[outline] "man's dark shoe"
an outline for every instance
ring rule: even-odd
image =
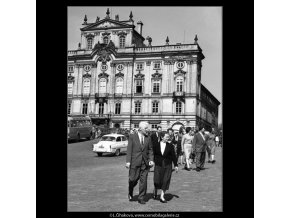
[[[213,162],[209,160],[208,163],[212,163]]]
[[[129,192],[128,197],[129,201],[132,201],[133,198],[133,194],[130,194]]]
[[[147,203],[143,200],[138,200],[138,203],[142,204],[146,204]]]
[[[199,172],[200,170],[200,168],[196,168],[196,171]]]
[[[217,161],[213,160],[212,163],[213,164]]]

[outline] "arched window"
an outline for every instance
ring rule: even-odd
[[[183,77],[178,77],[176,80],[176,91],[178,92],[182,92],[183,90]]]
[[[83,84],[83,94],[89,94],[90,92],[90,80],[88,79],[84,79]]]
[[[108,44],[108,37],[104,37],[103,40],[104,43],[107,44]]]
[[[99,81],[99,93],[106,93],[106,84],[107,82],[105,78],[101,78]]]
[[[120,36],[119,41],[120,48],[124,48],[125,46],[125,36]]]
[[[120,77],[118,77],[116,81],[116,93],[121,94],[123,91],[123,79]]]
[[[73,91],[73,82],[68,82],[68,94],[71,95]]]
[[[92,49],[92,38],[88,38],[87,41],[87,49]]]

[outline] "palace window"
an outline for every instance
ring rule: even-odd
[[[68,72],[73,73],[73,66],[68,66]]]
[[[159,107],[158,102],[153,102],[152,107],[152,113],[158,113],[158,105]]]
[[[106,93],[106,84],[107,82],[105,78],[101,78],[99,81],[99,93],[103,93],[102,94]]]
[[[160,68],[161,64],[160,62],[156,62],[155,64],[154,62],[154,69],[160,69],[161,67]]]
[[[106,64],[102,64],[101,66],[101,70],[104,71],[105,71],[109,68],[108,67]]]
[[[141,103],[140,102],[136,102],[135,105],[135,114],[140,114],[141,112]]]
[[[154,80],[153,83],[153,88],[152,92],[155,93],[160,93],[160,80]]]
[[[87,114],[88,108],[88,104],[86,103],[84,103],[82,109],[82,114]]]
[[[103,43],[106,44],[108,44],[108,37],[104,37],[103,39]]]
[[[93,39],[92,38],[88,38],[87,41],[87,49],[92,49],[92,43]]]
[[[123,90],[123,79],[120,77],[119,76],[116,80],[116,93],[121,94],[122,94]]]
[[[180,102],[176,102],[176,114],[181,114],[182,108],[182,103]]]
[[[83,82],[83,94],[89,94],[90,92],[90,80],[89,79],[85,79]]]
[[[68,82],[68,95],[71,95],[73,91],[73,82]]]
[[[136,93],[143,93],[143,80],[136,80]]]
[[[176,91],[178,92],[182,92],[183,90],[183,78],[182,77],[178,77],[176,80]]]
[[[104,114],[104,103],[99,103],[99,114],[102,114],[100,115]]]
[[[143,64],[141,63],[140,63],[136,64],[137,71],[138,70],[143,70]]]
[[[152,124],[151,127],[153,129],[157,129],[157,124]]]
[[[120,48],[124,48],[125,46],[125,37],[124,36],[120,36],[119,40]]]
[[[71,112],[71,103],[68,103],[68,114],[72,113]]]
[[[134,127],[135,128],[139,128],[139,124],[136,124],[135,122]]]
[[[178,67],[176,68],[182,69],[184,66],[184,62],[178,62],[176,66]]]
[[[115,114],[120,114],[121,108],[121,103],[116,103],[115,108]]]
[[[117,64],[117,70],[122,71],[124,69],[124,65],[123,64],[119,64],[118,66]]]

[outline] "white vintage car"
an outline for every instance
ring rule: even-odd
[[[109,153],[113,154],[117,156],[122,152],[126,152],[127,150],[128,142],[127,138],[123,135],[119,134],[109,134],[102,136],[101,140],[98,143],[94,144],[93,145],[93,152],[95,152],[99,155],[97,156],[102,156],[103,153]]]

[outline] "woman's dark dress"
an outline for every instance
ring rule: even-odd
[[[156,189],[161,189],[164,191],[168,190],[169,188],[171,178],[172,170],[172,162],[176,168],[177,166],[177,158],[175,154],[174,146],[170,143],[166,143],[166,147],[162,156],[160,143],[157,144],[160,146],[155,146],[154,149],[154,160],[155,164],[154,171],[154,176],[153,181],[154,179],[154,185]]]

